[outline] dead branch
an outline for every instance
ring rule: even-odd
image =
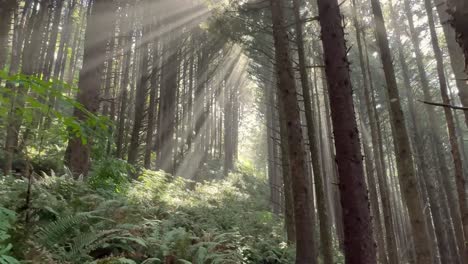
[[[439,106],[449,108],[456,110],[461,110],[468,111],[468,107],[458,106],[451,105],[447,104],[431,102],[421,100],[417,100],[425,104],[436,106]]]

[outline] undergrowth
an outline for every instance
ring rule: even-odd
[[[118,161],[107,161],[95,168],[87,181],[74,180],[67,174],[59,176],[52,174],[33,181],[31,188],[30,202],[26,203],[28,180],[11,177],[0,177],[0,263],[92,263],[100,264],[123,263],[162,263],[166,264],[187,263],[199,264],[206,263],[257,263],[262,264],[293,263],[293,251],[285,242],[281,220],[268,211],[268,188],[264,179],[252,175],[245,171],[230,174],[226,179],[196,183],[158,171],[143,171],[137,181],[130,182],[120,172],[130,169]]]

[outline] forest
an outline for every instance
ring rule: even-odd
[[[468,207],[466,183],[468,175],[468,0],[4,0],[0,2],[0,264],[157,264],[468,264]]]

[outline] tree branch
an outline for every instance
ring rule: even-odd
[[[468,111],[468,107],[458,106],[451,105],[447,104],[431,102],[421,100],[417,100],[425,104],[436,106],[439,106],[449,108],[456,110],[461,110]]]

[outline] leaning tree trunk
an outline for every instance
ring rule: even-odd
[[[385,25],[380,4],[378,0],[371,0],[376,28],[376,34],[387,85],[387,90],[390,109],[390,117],[392,132],[394,138],[395,152],[397,159],[397,168],[404,199],[409,212],[416,253],[416,260],[418,264],[424,264],[433,263],[433,258],[431,250],[431,240],[428,232],[423,210],[421,195],[418,190],[418,183],[414,168],[413,159],[409,138],[400,101],[396,79]]]
[[[462,162],[456,131],[452,109],[444,106],[444,112],[447,124],[452,157],[453,158],[455,175],[460,210],[462,218],[463,229],[465,240],[465,248],[461,249],[464,252],[461,254],[464,259],[468,259],[468,209],[466,201],[466,185]],[[444,69],[442,53],[438,41],[437,32],[436,34],[434,19],[432,11],[431,0],[425,0],[424,2],[426,10],[431,37],[431,41],[435,56],[440,89],[443,103],[449,105],[450,101]]]
[[[273,26],[273,33],[278,86],[277,88],[280,95],[280,108],[284,114],[285,121],[287,125],[288,146],[294,205],[294,209],[296,233],[296,264],[314,263],[315,254],[310,250],[314,242],[313,229],[314,228],[310,203],[312,200],[309,180],[307,177],[304,143],[302,133],[302,128],[295,81],[291,58],[289,51],[289,41],[284,19],[283,12],[282,1],[278,0],[270,0]]]
[[[344,246],[346,263],[353,264],[367,264],[376,263],[376,252],[373,239],[371,219],[362,158],[353,101],[352,90],[344,34],[338,0],[318,0],[319,16],[324,53],[325,67],[329,90],[329,95],[334,134],[336,153],[336,160],[338,168],[341,203],[343,210],[344,234]]]

